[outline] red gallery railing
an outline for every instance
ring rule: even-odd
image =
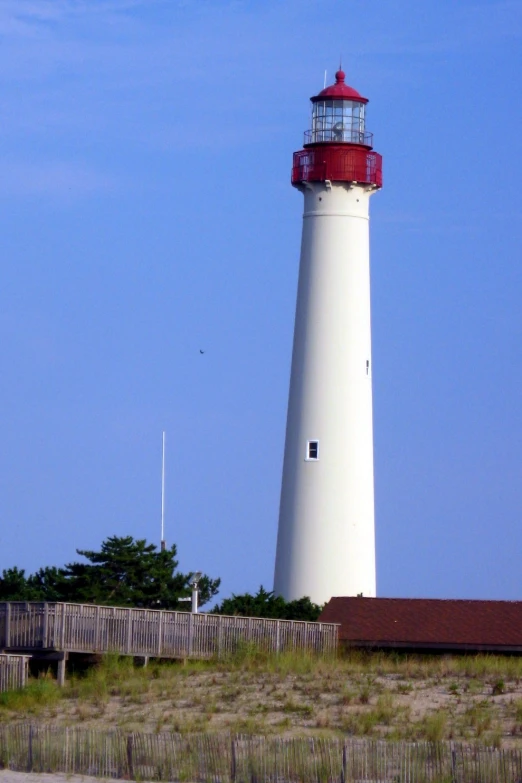
[[[325,146],[309,147],[293,154],[292,184],[310,181],[332,181],[355,182],[382,187],[382,156],[378,153],[361,148],[338,145],[326,145]]]

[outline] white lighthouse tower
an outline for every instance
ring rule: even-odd
[[[304,194],[304,210],[300,264],[275,571],[274,591],[289,601],[306,596],[320,604],[335,596],[376,596],[375,558],[369,240],[369,198],[382,184],[382,156],[372,151],[372,134],[365,129],[366,99],[345,83],[345,74],[338,70],[335,83],[312,98],[312,126],[305,134],[304,149],[293,154],[292,184]]]

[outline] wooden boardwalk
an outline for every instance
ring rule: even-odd
[[[0,602],[0,651],[37,653],[57,651],[65,653],[97,653],[112,652],[124,655],[169,658],[201,658],[222,657],[235,653],[242,645],[251,644],[267,652],[309,650],[321,654],[336,652],[338,637],[338,624],[291,621],[143,609],[133,609],[81,604],[38,602]]]
[[[25,686],[27,681],[29,656],[24,655],[0,654],[0,692],[21,688]]]

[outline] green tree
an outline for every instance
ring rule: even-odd
[[[52,566],[47,566],[40,569],[36,572],[28,577],[27,582],[33,596],[33,600],[48,601],[52,602],[69,601],[71,600],[68,589],[69,586],[65,569]]]
[[[45,566],[26,578],[25,571],[16,567],[4,570],[0,579],[0,601],[57,601],[175,610],[190,610],[190,602],[180,602],[179,598],[191,596],[191,575],[179,572],[175,546],[160,552],[156,546],[130,536],[121,537],[113,536],[103,541],[99,550],[76,550],[88,562],[73,562],[62,568]],[[220,580],[204,575],[199,582],[199,605],[204,606],[218,591]]]
[[[317,621],[322,609],[319,605],[312,603],[309,597],[305,597],[291,601],[286,601],[281,596],[277,596],[272,592],[266,591],[262,585],[256,595],[247,593],[240,595],[233,594],[231,598],[224,599],[221,603],[213,608],[212,612],[218,614],[258,617],[280,619]]]
[[[77,553],[87,559],[89,563],[75,562],[66,565],[64,572],[67,601],[133,607],[186,610],[191,606],[178,600],[191,594],[190,575],[177,571],[176,546],[161,551],[153,544],[147,544],[145,539],[135,539],[131,536],[122,537],[112,536],[103,542],[99,551],[78,549]],[[199,604],[204,606],[218,591],[220,580],[203,575],[199,583]]]
[[[3,570],[0,580],[0,601],[19,601],[38,600],[34,592],[25,575],[25,570],[15,567]]]

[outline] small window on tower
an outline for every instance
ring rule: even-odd
[[[311,440],[307,442],[306,460],[312,461],[314,460],[318,460],[319,446],[319,442],[316,440]]]

